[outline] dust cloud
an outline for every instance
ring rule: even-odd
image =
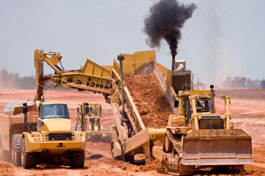
[[[35,78],[32,76],[19,76],[19,74],[17,73],[10,73],[5,69],[1,70],[0,71],[0,89],[35,89]]]

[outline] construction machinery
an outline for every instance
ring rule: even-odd
[[[4,160],[8,160],[11,158],[13,141],[11,140],[16,136],[21,135],[23,132],[25,127],[24,125],[24,121],[23,108],[22,103],[12,103],[5,105],[4,112],[0,113],[0,155]],[[35,109],[34,102],[28,102],[30,101],[26,102],[28,106],[27,107],[28,114],[27,119],[27,127],[25,128],[30,128],[30,130],[35,131],[37,130],[37,119],[33,109]]]
[[[231,117],[230,108],[230,103],[231,101],[229,96],[222,96],[222,99],[224,99],[226,112],[223,114],[216,113],[214,105],[214,98],[215,92],[212,85],[211,87],[211,91],[195,91],[191,90],[183,91],[179,91],[177,99],[178,111],[177,115],[170,116],[166,130],[163,147],[153,146],[153,155],[157,158],[161,160],[164,171],[173,173],[177,173],[181,175],[192,175],[193,171],[208,168],[214,169],[219,168],[225,169],[242,170],[244,165],[252,163],[251,148],[251,137],[242,130],[240,129],[232,129],[230,122]]]
[[[36,50],[35,55],[36,78],[36,82],[39,87],[47,86],[42,84],[45,77],[40,71],[44,61],[55,70],[53,75],[49,76],[53,85],[71,88],[78,88],[78,90],[87,90],[102,93],[110,96],[105,96],[106,98],[110,97],[114,117],[115,125],[113,128],[111,150],[113,158],[128,161],[133,161],[136,154],[144,154],[146,162],[150,162],[152,157],[160,159],[164,170],[171,173],[189,174],[195,170],[207,167],[235,167],[242,168],[243,164],[248,164],[252,162],[251,149],[251,139],[243,130],[237,129],[231,129],[230,123],[231,115],[229,110],[230,98],[225,96],[226,113],[222,115],[215,112],[214,103],[214,90],[208,91],[194,91],[192,85],[192,75],[191,71],[186,69],[186,61],[176,61],[171,71],[156,61],[155,51],[150,51],[136,52],[133,54],[120,54],[117,59],[114,59],[113,66],[100,66],[89,60],[90,66],[87,64],[81,69],[82,75],[76,75],[76,71],[64,71],[56,70],[58,62],[52,62],[55,53],[46,53],[42,51]],[[132,96],[123,77],[129,74],[147,74],[152,72],[158,81],[172,112],[168,119],[168,126],[159,128],[147,128],[143,121]],[[90,83],[91,78],[97,79],[97,83],[102,90],[94,90]],[[164,139],[163,146],[155,146],[155,141]],[[69,85],[65,76],[70,75],[74,77]],[[102,92],[106,88],[100,85],[108,82],[107,88],[109,92]],[[102,76],[93,71],[98,67]],[[48,55],[51,55],[50,59],[42,59]],[[147,94],[147,97],[142,97],[143,100],[149,98]],[[81,79],[82,86],[79,84]],[[42,75],[40,78],[36,75]]]
[[[12,161],[15,166],[19,166],[21,165],[25,168],[31,168],[36,167],[37,164],[46,163],[69,165],[74,168],[80,168],[84,166],[85,142],[85,135],[82,131],[78,132],[71,130],[71,121],[69,115],[67,106],[65,103],[49,102],[37,102],[28,106],[27,103],[13,106],[13,110],[6,111],[0,115],[1,135],[0,143],[3,150],[6,154],[12,156]]]
[[[102,108],[100,104],[95,104],[83,103],[82,105],[81,103],[77,109],[77,116],[76,131],[79,125],[81,129],[81,130],[86,132],[86,137],[87,141],[98,142],[98,141],[102,141],[110,143],[111,141],[111,134],[110,130],[106,130],[101,122],[102,118],[101,116],[102,114]]]
[[[54,87],[57,86],[67,88],[71,88],[80,90],[87,90],[92,91],[97,93],[101,93],[105,96],[111,94],[112,89],[111,77],[109,69],[111,67],[102,67],[89,60],[87,60],[84,66],[79,69],[73,70],[65,70],[61,62],[62,57],[59,53],[51,52],[45,52],[42,50],[35,50],[34,55],[34,64],[36,71],[36,84],[38,87],[38,93],[36,99],[41,100],[43,93],[43,89],[50,86]],[[54,74],[50,75],[44,75],[44,63],[54,70]],[[60,66],[58,65],[60,62]]]

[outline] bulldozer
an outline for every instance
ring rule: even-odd
[[[91,104],[84,102],[82,105],[81,103],[77,109],[76,129],[77,131],[78,126],[80,126],[82,131],[85,131],[86,133],[86,140],[88,141],[97,142],[101,141],[110,143],[111,141],[111,135],[110,130],[105,130],[103,125],[101,122],[102,106],[99,104]]]
[[[230,123],[231,117],[230,108],[231,98],[228,96],[223,96],[220,98],[224,99],[226,113],[222,114],[216,113],[214,102],[215,92],[213,89],[213,85],[211,85],[211,91],[197,91],[193,90],[179,91],[176,101],[176,107],[178,107],[178,114],[170,116],[166,130],[163,147],[159,147],[155,146],[153,149],[153,156],[161,160],[163,171],[170,173],[176,173],[182,175],[192,175],[194,171],[207,168],[208,169],[227,169],[239,172],[243,169],[245,164],[252,164],[251,137],[241,129],[233,129]]]
[[[27,103],[23,103],[23,106],[19,105],[13,107],[13,110],[0,114],[0,126],[6,128],[1,128],[0,134],[1,138],[0,144],[2,149],[7,155],[11,155],[12,161],[15,166],[22,166],[27,169],[36,167],[37,164],[46,163],[65,165],[69,165],[73,168],[80,168],[84,167],[85,147],[86,147],[85,138],[85,133],[81,131],[77,132],[71,130],[71,121],[66,103],[50,102],[37,102],[35,104],[27,105]]]

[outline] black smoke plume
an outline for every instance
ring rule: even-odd
[[[144,20],[145,25],[144,32],[148,35],[149,39],[148,40],[148,44],[152,47],[159,47],[161,39],[165,39],[168,44],[171,51],[172,59],[172,71],[173,69],[173,65],[175,58],[177,54],[178,43],[181,38],[181,34],[180,29],[182,28],[185,21],[192,16],[193,11],[196,9],[196,5],[192,3],[193,4],[187,5],[181,4],[175,0],[160,0],[159,2],[153,5],[150,9],[150,13],[148,17]]]

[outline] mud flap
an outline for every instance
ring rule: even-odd
[[[204,129],[202,130],[194,130],[186,136],[184,137],[183,142],[183,156],[182,165],[209,166],[223,166],[240,165],[251,164],[252,162],[251,137],[242,130],[240,129],[234,129],[228,130],[220,129],[209,130]]]

